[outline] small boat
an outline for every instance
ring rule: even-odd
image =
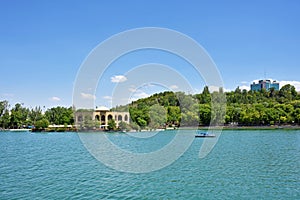
[[[197,137],[215,137],[215,135],[214,134],[202,133],[198,133],[194,136]]]

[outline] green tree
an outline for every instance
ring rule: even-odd
[[[199,102],[204,104],[212,102],[211,101],[211,97],[208,86],[205,86],[203,90],[201,95],[200,96]]]
[[[110,119],[109,121],[108,119],[108,129],[111,130],[116,130],[116,123],[114,119]]]
[[[10,118],[10,126],[13,128],[22,128],[25,124],[28,116],[29,110],[27,108],[21,107],[23,106],[19,103],[18,103],[12,108]]]
[[[1,127],[4,129],[8,129],[11,125],[10,115],[8,110],[7,109],[1,117],[0,120]]]
[[[120,122],[119,122],[118,126],[119,130],[124,131],[128,131],[129,129],[129,127],[127,123],[122,121]]]
[[[147,121],[142,118],[143,117],[138,117],[137,120],[137,125],[138,123],[139,127],[144,128],[147,126]]]
[[[148,125],[150,121],[149,110],[149,105],[148,107],[146,103],[140,101],[141,102],[137,103],[138,104],[133,106],[135,107],[130,107],[129,112],[130,112],[130,116],[133,122],[138,123],[136,124],[143,128],[147,126]]]
[[[167,123],[170,125],[174,125],[178,126],[181,120],[181,114],[180,107],[176,106],[168,106],[167,111]]]
[[[150,125],[149,123],[150,128],[158,128],[165,125],[165,124],[167,120],[167,113],[166,109],[162,106],[158,105],[160,104],[155,104],[150,107],[149,116],[150,114]]]
[[[139,125],[137,123],[133,122],[131,124],[130,122],[130,127],[134,130],[139,131],[140,129]]]
[[[49,121],[47,119],[43,118],[44,119],[40,119],[35,122],[35,129],[44,129],[48,127],[49,125]]]
[[[67,108],[58,106],[58,107],[51,108],[46,111],[45,114],[47,120],[52,124],[62,125],[67,124],[74,124],[74,116],[72,107]]]
[[[206,126],[210,124],[211,116],[211,108],[210,104],[200,104],[199,106],[200,120],[200,124],[202,125],[206,125]]]
[[[34,126],[36,122],[42,119],[43,119],[42,109],[39,107],[35,107],[35,108],[30,110],[28,114],[28,118],[31,124],[32,123]]]
[[[83,119],[83,128],[86,129],[93,129],[95,128],[95,124],[94,120],[93,120],[91,115],[85,115]]]
[[[9,105],[8,101],[4,100],[6,101],[0,101],[0,127],[4,129],[5,129],[9,128],[10,124],[9,106]]]
[[[279,96],[282,98],[280,99],[282,103],[296,99],[297,95],[297,91],[296,93],[295,87],[289,84],[285,85],[279,90]]]
[[[4,100],[5,101],[0,101],[0,117],[4,114],[6,110],[9,110],[9,105],[8,101]]]

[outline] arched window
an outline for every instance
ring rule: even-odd
[[[96,115],[95,118],[98,122],[100,120],[100,116],[98,115]]]
[[[128,121],[128,115],[125,115],[124,120],[127,121]]]
[[[113,118],[113,116],[112,115],[108,115],[108,120],[112,120]]]
[[[118,121],[122,121],[122,116],[120,115],[118,115]]]
[[[77,122],[82,122],[83,120],[83,119],[82,115],[79,115],[77,119],[79,121]]]
[[[102,115],[101,117],[101,121],[105,121],[105,115]]]

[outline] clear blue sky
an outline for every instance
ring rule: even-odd
[[[181,32],[193,38],[205,48],[215,62],[222,76],[226,89],[234,89],[238,86],[249,85],[252,80],[263,78],[266,71],[267,77],[281,81],[293,81],[298,85],[300,70],[300,0],[238,1],[217,1],[211,0],[203,1],[199,0],[191,1],[160,1],[156,0],[146,1],[74,1],[41,1],[1,0],[0,8],[0,100],[6,99],[12,104],[22,101],[27,107],[37,105],[49,107],[58,105],[71,106],[73,85],[78,70],[81,64],[91,50],[102,41],[115,34],[129,29],[143,27],[165,27]],[[105,97],[110,95],[97,93],[97,104],[108,105]],[[110,76],[122,74],[118,71],[111,71]],[[203,85],[195,85],[196,89],[202,90]]]

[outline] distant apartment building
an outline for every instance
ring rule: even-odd
[[[279,90],[279,83],[275,81],[267,80],[259,80],[258,83],[253,82],[253,84],[251,84],[251,91],[259,91],[263,89],[266,89],[268,91],[272,88],[276,89],[274,90]]]

